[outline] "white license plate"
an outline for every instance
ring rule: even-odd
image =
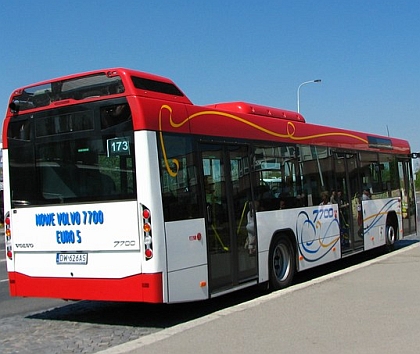
[[[79,264],[86,265],[88,260],[88,254],[86,253],[57,253],[56,256],[56,263],[59,264]]]

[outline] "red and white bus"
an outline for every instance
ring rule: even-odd
[[[416,232],[416,206],[409,144],[404,140],[307,123],[300,113],[242,102],[236,102],[199,106],[193,104],[170,79],[118,67],[63,77],[16,89],[11,95],[2,131],[6,253],[11,296],[21,296],[161,303],[203,300],[256,284],[269,285],[275,290],[289,286],[295,273],[363,251],[392,244],[402,237]]]

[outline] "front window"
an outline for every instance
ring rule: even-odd
[[[23,205],[38,205],[92,201],[128,199],[135,199],[135,167],[133,133],[130,108],[125,100],[120,99],[109,102],[99,102],[51,110],[30,115],[16,116],[9,124],[8,133],[11,191],[12,207]]]

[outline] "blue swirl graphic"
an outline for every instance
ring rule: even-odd
[[[306,211],[301,211],[298,215],[296,221],[296,233],[298,240],[298,244],[299,252],[306,261],[311,262],[315,262],[326,256],[339,240],[339,236],[334,236],[339,234],[339,221],[335,215],[322,223],[320,221],[312,220]],[[330,240],[328,244],[324,242]]]
[[[390,210],[395,210],[395,205],[399,203],[397,199],[393,199],[391,200],[390,200],[380,209],[378,213],[369,217],[364,220],[364,223],[366,223],[366,227],[364,227],[364,233],[368,232],[373,228],[387,215]],[[370,219],[371,218],[373,219],[369,222],[365,221]]]

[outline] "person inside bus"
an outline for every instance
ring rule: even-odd
[[[330,204],[338,204],[335,190],[333,190],[331,191]]]
[[[350,243],[349,242],[349,225],[348,221],[349,213],[349,203],[345,201],[343,194],[341,190],[337,190],[337,196],[336,200],[338,205],[339,211],[340,234],[341,238],[341,243],[342,247],[349,247]]]
[[[214,226],[216,213],[216,209],[215,204],[216,204],[215,189],[215,184],[212,177],[210,176],[205,176],[204,181],[204,186],[206,198],[206,206],[208,222],[212,225]]]
[[[246,227],[247,233],[247,239],[245,244],[245,248],[248,249],[248,252],[251,256],[256,254],[256,236],[255,219],[256,211],[258,211],[259,207],[259,201],[255,201],[254,203],[250,202],[249,205],[249,210],[247,214],[247,223]]]
[[[371,198],[370,190],[367,188],[366,187],[363,191],[362,197],[362,201],[370,200]]]
[[[279,203],[279,208],[280,210],[285,209],[286,209],[286,205],[285,201],[281,199]]]
[[[322,200],[320,204],[321,205],[327,205],[331,204],[328,193],[329,192],[325,191],[321,193],[321,200]]]
[[[337,193],[337,203],[339,206],[339,208],[343,208],[348,206],[349,205],[344,199],[344,198],[343,194],[341,190],[338,190]]]
[[[364,236],[363,214],[362,205],[362,201],[372,200],[371,199],[370,189],[368,188],[364,188],[362,194],[361,199],[360,197],[361,201],[359,201],[358,209],[358,220],[359,228],[358,233],[359,237],[363,238]]]

